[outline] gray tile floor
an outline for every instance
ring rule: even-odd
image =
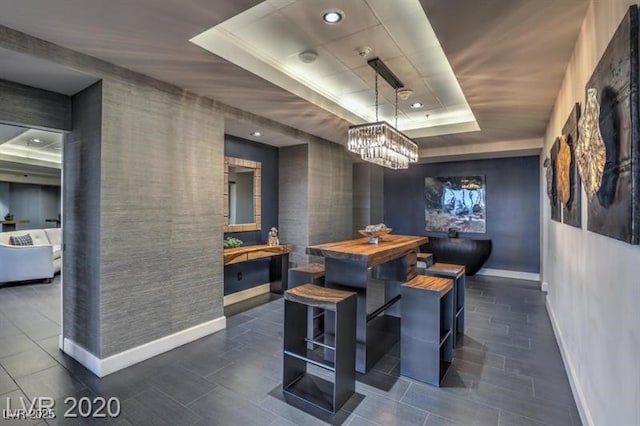
[[[262,305],[243,304],[228,310],[227,329],[101,379],[58,350],[60,314],[60,283],[58,278],[51,284],[32,284],[0,288],[0,409],[4,408],[6,397],[16,402],[20,397],[49,396],[55,398],[57,419],[47,424],[188,425],[311,425],[328,423],[354,425],[579,425],[580,421],[544,304],[544,297],[532,282],[477,277],[467,280],[466,331],[463,346],[455,351],[454,361],[440,389],[399,376],[399,350],[398,345],[366,375],[359,375],[355,395],[336,416],[303,411],[284,402],[280,389],[282,365],[282,324],[283,302],[281,298],[265,297]],[[118,397],[122,404],[122,414],[116,419],[62,418],[67,396],[84,397]],[[25,421],[17,424],[39,424]]]

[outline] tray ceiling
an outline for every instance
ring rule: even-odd
[[[347,119],[251,72],[216,54],[210,53],[188,41],[194,37],[262,3],[256,0],[192,0],[181,2],[170,0],[111,0],[47,0],[34,8],[31,2],[3,2],[0,24],[153,77],[293,128],[339,143],[346,144],[346,130],[355,119]],[[451,2],[439,0],[420,0],[420,6],[439,42],[481,131],[417,138],[420,148],[490,144],[494,142],[542,138],[588,4],[588,0],[457,0],[453,8]],[[355,47],[345,43],[361,44],[365,38],[402,80],[417,93],[411,98],[417,99],[421,66],[409,51],[403,53],[407,60],[394,63],[393,50],[408,46],[402,39],[381,40],[390,25],[384,14],[374,14],[372,5],[394,5],[408,2],[356,0],[330,2],[325,0],[281,0],[282,9],[300,4],[320,4],[345,9],[347,18],[353,17],[361,36],[343,34],[345,44],[330,44],[336,39],[326,39],[312,32],[316,42],[312,47],[323,48],[342,61],[344,68],[337,71],[354,73],[356,77],[343,79],[344,90],[353,93],[370,91],[371,73],[357,63],[362,58],[348,55]],[[433,107],[438,94],[434,84],[427,83],[423,92],[425,107]],[[346,5],[365,3],[372,13],[365,16],[351,15]],[[257,128],[247,125],[245,137]],[[291,9],[292,16],[303,16],[302,12]],[[311,25],[303,22],[300,26],[312,31]],[[388,105],[389,92],[383,94]],[[265,139],[260,142],[277,144]],[[425,50],[423,60],[429,60]]]

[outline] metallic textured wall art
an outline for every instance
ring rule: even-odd
[[[553,201],[555,188],[553,180],[553,169],[551,166],[551,161],[549,157],[546,157],[544,161],[543,166],[545,168],[546,188],[546,192],[549,199],[552,204]]]
[[[639,56],[640,36],[638,5],[629,8],[602,56],[586,86],[586,103],[584,113],[587,121],[593,121],[598,124],[602,143],[604,147],[604,158],[601,147],[591,148],[589,170],[585,173],[581,166],[581,175],[588,193],[588,218],[587,229],[594,232],[633,244],[640,243],[640,115],[639,92],[640,54]],[[584,137],[588,140],[598,136],[593,132],[596,127],[594,123],[585,127],[592,134],[582,135],[584,127],[580,126],[579,147]],[[598,174],[603,164],[603,169],[600,180]],[[599,102],[599,118],[595,114]],[[582,160],[578,152],[578,165]]]
[[[584,184],[587,195],[591,198],[600,188],[602,181],[602,177],[605,165],[606,153],[600,129],[599,119],[600,115],[600,106],[597,99],[597,90],[590,87],[587,91],[587,96],[585,110],[579,121],[579,130],[580,134],[576,150],[576,154],[579,172]]]
[[[569,149],[570,159],[570,163],[568,172],[569,186],[568,200],[562,202],[562,221],[566,224],[577,227],[581,227],[581,181],[578,171],[575,151],[577,142],[579,138],[578,125],[580,114],[580,105],[576,103],[562,130],[562,139],[566,140],[566,145]]]
[[[560,141],[557,137],[550,151],[550,163],[549,167],[551,171],[552,192],[550,201],[551,215],[551,219],[560,222],[561,220],[561,206],[558,195],[558,157]]]

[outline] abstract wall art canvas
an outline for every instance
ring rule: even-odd
[[[551,219],[560,222],[561,220],[561,205],[559,200],[558,185],[558,159],[560,144],[560,138],[556,138],[550,152],[550,162],[548,166],[552,169],[550,174],[551,182],[550,207],[551,211]],[[547,176],[549,179],[549,174]]]
[[[561,139],[565,145],[561,145],[563,174],[565,181],[567,193],[560,196],[562,204],[562,217],[563,223],[576,227],[581,227],[581,181],[578,172],[576,160],[575,149],[578,138],[578,121],[580,117],[580,104],[576,103],[562,130],[562,135]]]
[[[638,6],[630,7],[602,56],[585,88],[586,100],[583,114],[579,121],[579,138],[576,148],[577,162],[587,197],[587,230],[637,245],[640,241],[640,161],[639,92],[639,31]]]
[[[448,231],[451,227],[459,232],[486,233],[486,189],[484,176],[456,176],[454,177],[425,177],[425,219],[427,231]]]

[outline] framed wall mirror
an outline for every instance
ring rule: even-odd
[[[236,232],[255,231],[261,229],[261,162],[225,156],[224,161],[225,168],[224,175],[224,232]]]

